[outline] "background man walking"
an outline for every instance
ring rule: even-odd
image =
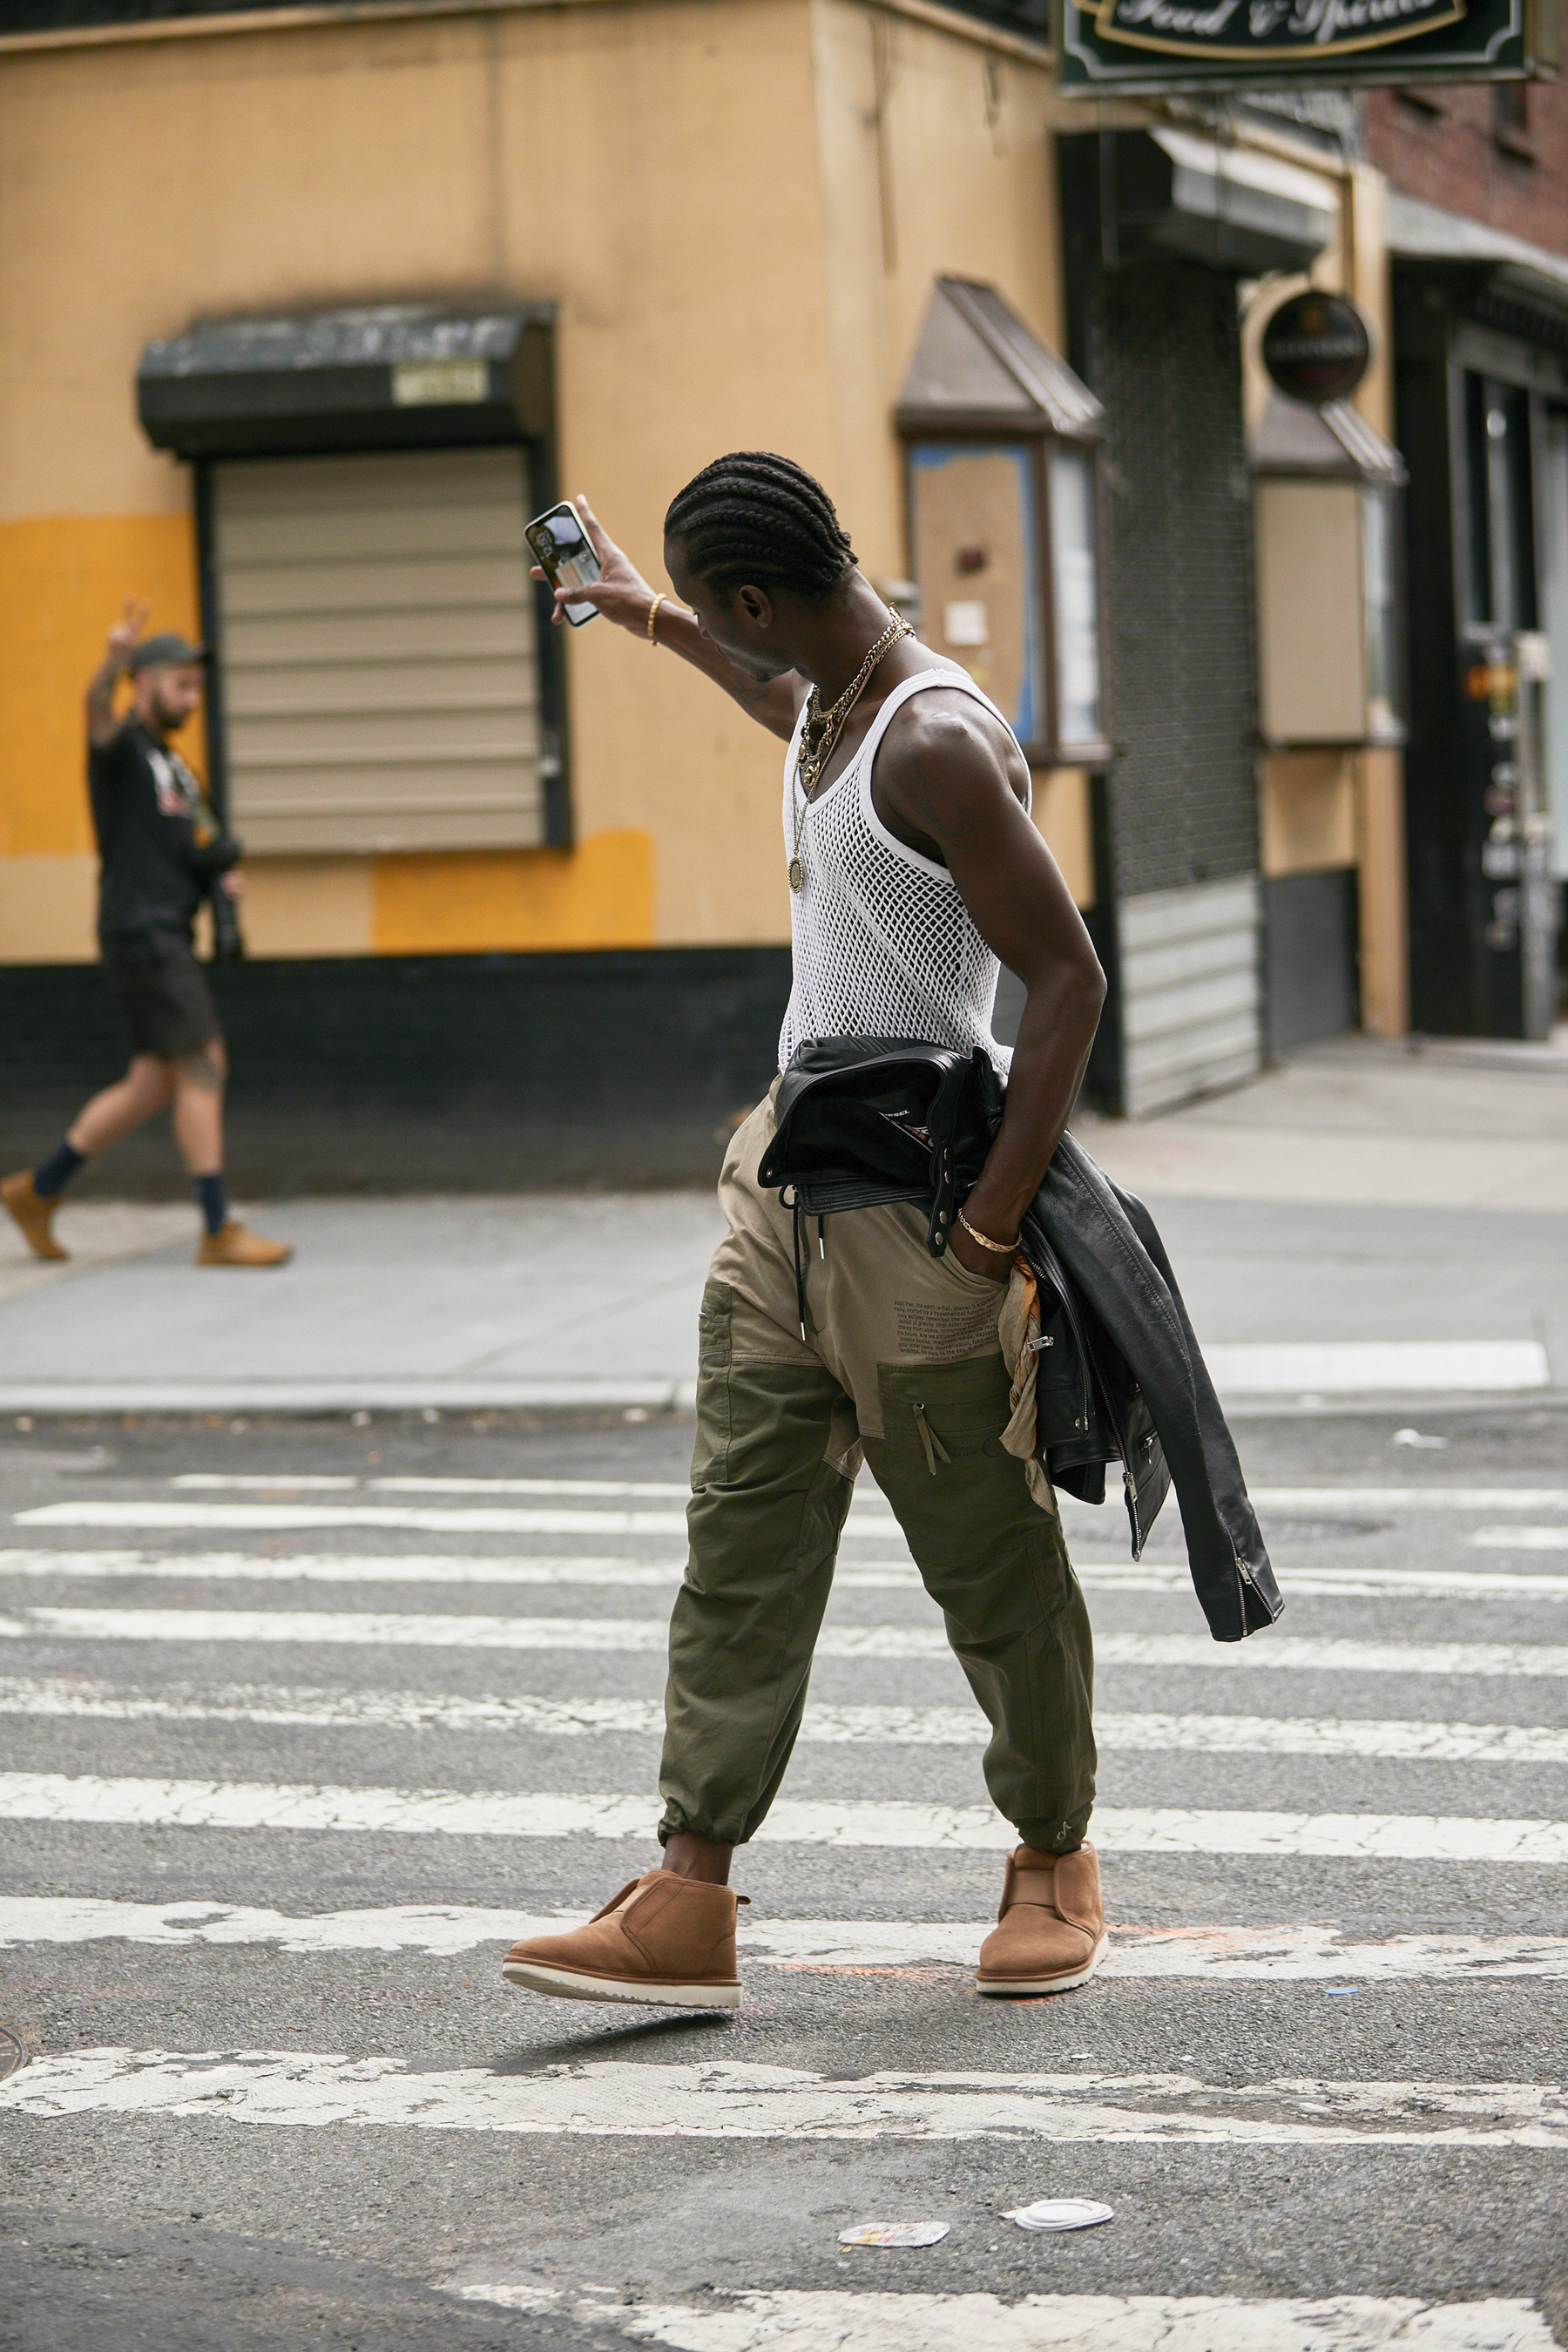
[[[83,1164],[171,1106],[175,1137],[188,1170],[204,1223],[196,1261],[201,1265],[267,1266],[288,1260],[289,1247],[258,1236],[227,1213],[224,1191],[222,1109],[227,1063],[216,1008],[193,944],[193,922],[203,899],[215,887],[238,898],[240,844],[217,826],[195,775],[169,741],[201,707],[203,652],[174,632],[143,636],[148,612],[129,598],[87,692],[89,793],[100,862],[98,929],[102,966],[128,1017],[133,1051],[126,1075],[87,1103],[58,1148],[34,1169],[18,1171],[0,1182],[0,1197],[37,1256],[60,1260],[68,1255],[52,1233],[52,1215],[65,1186]],[[131,709],[121,719],[113,707],[119,679],[127,673],[132,680]]]
[[[803,1040],[893,1037],[986,1053],[1009,1079],[1003,1123],[943,1255],[929,1254],[924,1209],[896,1202],[816,1220],[807,1270],[797,1274],[792,1213],[758,1175],[774,1125],[771,1094],[734,1136],[719,1184],[727,1223],[702,1300],[689,1567],[672,1616],[662,1769],[664,1864],[622,1889],[587,1927],[517,1944],[502,1966],[512,1983],[566,1997],[698,2007],[739,2004],[730,1858],[765,1819],[792,1753],[853,1482],[864,1459],[889,1500],[992,1732],[984,1765],[991,1797],[1022,1840],[1007,1864],[999,1924],[980,1951],[976,1987],[992,1995],[1063,1990],[1086,1979],[1106,1948],[1097,1859],[1084,1839],[1094,1793],[1090,1627],[1048,1487],[1036,1500],[1024,1465],[1001,1444],[1012,1406],[997,1328],[1019,1233],[1079,1092],[1104,994],[1104,979],[1071,896],[1029,814],[1030,770],[1005,720],[963,670],[921,646],[861,573],[826,492],[795,464],[763,453],[737,453],[705,468],[674,500],[666,520],[665,566],[683,605],[654,593],[579,501],[604,570],[597,585],[560,592],[687,659],[787,741],[781,866],[792,890],[794,980],[779,1047],[781,1069]],[[1000,958],[1026,982],[1027,1001],[1012,1056],[991,1035]]]

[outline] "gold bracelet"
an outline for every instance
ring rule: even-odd
[[[998,1242],[979,1232],[970,1222],[960,1207],[957,1213],[959,1223],[971,1236],[986,1250],[998,1255],[1012,1255],[1017,1246],[1016,1240],[1007,1243]]]
[[[654,594],[649,609],[647,624],[647,634],[650,646],[657,647],[658,643],[655,632],[655,624],[658,612],[661,604],[668,600],[663,591]]]

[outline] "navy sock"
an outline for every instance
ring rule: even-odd
[[[56,1150],[33,1172],[34,1190],[40,1198],[48,1199],[57,1196],[85,1162],[87,1155],[79,1152],[67,1141],[62,1140]]]
[[[206,1233],[216,1234],[226,1221],[226,1212],[223,1174],[219,1172],[192,1178],[193,1191],[202,1213]]]

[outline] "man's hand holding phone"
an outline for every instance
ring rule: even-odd
[[[552,558],[532,566],[532,577],[554,588],[554,623],[569,618],[579,626],[596,612],[635,633],[644,633],[655,592],[599,524],[584,497],[553,509],[526,528],[529,543],[537,556]],[[575,523],[598,565],[598,577],[579,576],[577,562],[572,560],[570,532]],[[542,547],[541,539],[548,531],[550,543]]]

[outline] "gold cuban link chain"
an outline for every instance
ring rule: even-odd
[[[797,894],[804,888],[805,871],[801,852],[804,816],[853,708],[879,663],[897,641],[914,633],[907,622],[897,614],[869,649],[855,678],[825,713],[816,686],[813,685],[807,698],[805,719],[797,753],[797,782],[800,793],[795,810],[794,852],[787,867],[791,889]]]

